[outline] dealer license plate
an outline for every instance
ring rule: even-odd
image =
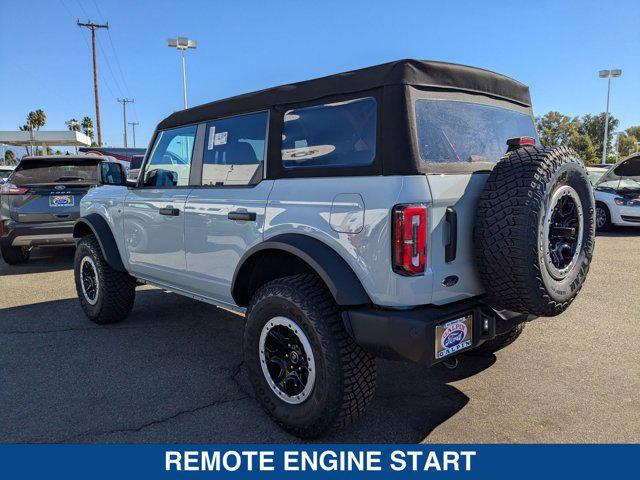
[[[74,206],[74,195],[51,195],[49,198],[49,207],[63,207]]]
[[[465,349],[471,347],[473,342],[472,332],[473,322],[473,314],[457,318],[435,327],[435,359],[441,359]]]

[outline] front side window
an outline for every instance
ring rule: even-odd
[[[537,138],[532,116],[505,108],[463,101],[426,99],[418,99],[415,104],[416,126],[420,154],[423,161],[430,163],[496,162],[506,153],[506,141],[510,138],[526,136]]]
[[[286,168],[331,167],[355,167],[372,165],[376,151],[376,117],[377,111],[376,100],[371,97],[358,99],[289,110],[284,115],[282,150],[282,164]]]
[[[154,146],[152,155],[145,168],[144,181],[144,186],[163,187],[188,186],[192,156],[197,126],[193,125],[159,132]]]

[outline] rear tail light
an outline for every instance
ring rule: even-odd
[[[427,247],[427,206],[423,204],[406,204],[395,206],[393,210],[393,268],[396,273],[409,276],[423,274],[425,270]]]
[[[0,195],[24,195],[28,193],[28,188],[20,187],[18,187],[12,184],[6,184],[6,183],[1,186],[0,187]]]
[[[535,145],[536,141],[533,137],[523,136],[525,137],[517,137],[508,139],[506,143],[508,147],[507,152],[510,152],[519,148],[523,146],[530,145]]]

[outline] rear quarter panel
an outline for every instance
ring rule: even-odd
[[[433,274],[429,268],[424,276],[404,277],[393,272],[391,262],[391,210],[397,203],[430,202],[431,197],[426,178],[422,175],[409,176],[382,176],[280,179],[275,181],[267,206],[264,233],[265,240],[282,233],[297,233],[316,238],[335,250],[352,267],[374,304],[391,307],[407,307],[431,303]]]

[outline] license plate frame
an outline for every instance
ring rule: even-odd
[[[49,195],[49,206],[54,208],[65,207],[74,207],[74,195]],[[63,201],[64,198],[67,201]]]
[[[436,360],[440,360],[468,349],[473,346],[473,338],[474,314],[471,312],[457,317],[435,326],[434,330],[435,336],[435,347],[434,351]]]

